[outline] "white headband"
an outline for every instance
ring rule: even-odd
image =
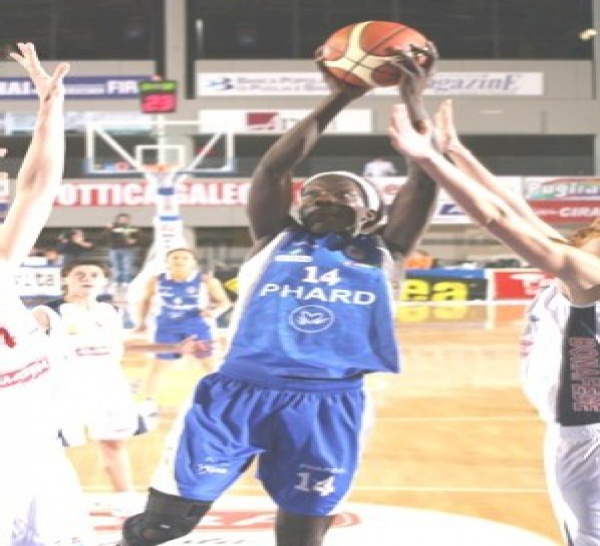
[[[329,172],[324,172],[316,174],[308,178],[303,182],[301,187],[304,188],[312,182],[323,177],[333,175],[351,179],[359,185],[365,194],[366,200],[367,208],[376,212],[379,211],[381,204],[381,199],[378,193],[369,182],[368,182],[363,178],[351,172],[345,171],[331,171]]]

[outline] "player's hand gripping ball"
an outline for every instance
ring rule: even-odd
[[[383,21],[366,21],[344,27],[331,34],[320,49],[321,64],[328,73],[343,83],[362,88],[384,87],[398,85],[403,73],[398,66],[402,59],[400,52],[414,55],[417,61],[427,62],[427,56],[421,50],[429,49],[429,40],[417,30],[399,23]]]

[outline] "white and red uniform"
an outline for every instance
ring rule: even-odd
[[[569,546],[600,546],[600,301],[584,306],[573,305],[561,292],[555,283],[541,290],[529,308],[527,315],[528,322],[522,337],[523,384],[526,395],[547,425],[544,458],[549,494],[561,529]]]
[[[5,287],[0,294],[0,544],[14,546],[71,546],[92,544],[91,528],[82,493],[76,475],[58,440],[58,433],[62,395],[65,385],[62,360],[54,357],[50,339],[39,328],[36,321],[18,298],[11,273],[5,269],[0,269],[0,283]]]
[[[73,409],[64,419],[61,426],[61,434],[65,443],[70,446],[85,444],[87,436],[100,440],[116,440],[131,437],[139,429],[138,412],[130,385],[121,365],[124,349],[123,338],[122,317],[111,304],[104,302],[95,302],[90,307],[58,300],[41,307],[50,319],[50,337],[63,347],[71,388],[68,396]]]

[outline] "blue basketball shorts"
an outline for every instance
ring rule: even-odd
[[[153,488],[199,501],[214,501],[257,459],[258,476],[268,494],[282,510],[301,515],[318,516],[330,514],[349,492],[359,461],[365,425],[365,394],[361,386],[343,387],[328,385],[317,390],[309,383],[305,388],[296,381],[293,390],[261,386],[214,373],[203,378],[198,385],[190,409],[179,419],[180,430],[173,430],[163,463],[155,477]]]
[[[211,329],[207,322],[202,317],[198,316],[176,321],[167,322],[157,321],[156,328],[154,335],[154,343],[176,343],[194,334],[198,340],[212,340],[213,336]],[[176,353],[157,353],[157,358],[163,360],[172,360],[180,358],[182,354]]]

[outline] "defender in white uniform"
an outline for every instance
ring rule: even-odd
[[[586,305],[576,305],[567,297],[558,282],[541,290],[527,311],[527,324],[522,337],[523,382],[526,395],[547,424],[544,455],[549,493],[556,516],[569,545],[600,545],[600,449],[600,298]],[[576,233],[573,243],[600,256],[600,220],[592,231],[588,226]]]
[[[49,339],[41,330],[18,297],[18,288],[14,277],[20,264],[29,252],[48,218],[62,178],[65,149],[63,115],[64,91],[63,80],[69,69],[67,64],[61,63],[50,77],[39,63],[33,44],[19,43],[18,52],[10,54],[28,73],[40,98],[38,113],[31,143],[17,177],[14,200],[5,221],[0,227],[0,396],[0,430],[2,438],[0,449],[0,544],[14,546],[85,546],[93,544],[91,528],[77,479],[58,441],[58,410],[63,387],[61,359],[54,359]]]
[[[122,366],[125,334],[122,317],[115,307],[109,303],[96,300],[108,283],[109,268],[107,264],[90,261],[74,261],[63,267],[62,274],[65,291],[64,297],[34,308],[32,313],[57,346],[61,347],[68,377],[65,397],[68,407],[61,420],[60,428],[61,440],[68,447],[84,445],[89,437],[95,441],[113,490],[112,512],[119,515],[127,513],[136,499],[132,469],[126,441],[137,433],[139,422],[138,409],[128,380]]]
[[[65,265],[61,271],[65,290],[64,297],[36,307],[33,313],[38,322],[62,350],[67,372],[67,388],[64,397],[68,407],[62,418],[60,429],[62,441],[68,446],[85,445],[88,436],[96,441],[115,494],[112,505],[113,514],[124,515],[139,508],[127,446],[128,438],[146,431],[140,429],[140,418],[134,396],[122,366],[122,360],[126,345],[123,317],[112,304],[97,300],[109,281],[110,270],[108,264],[91,260],[78,260]],[[182,352],[195,352],[195,343],[188,338],[177,344],[127,343],[127,348],[145,351],[172,351],[181,347]]]
[[[600,218],[567,240],[538,218],[522,198],[505,190],[500,184],[459,141],[452,120],[451,102],[446,101],[439,112],[437,125],[440,147],[446,158],[430,144],[430,127],[422,135],[413,130],[401,105],[397,107],[392,119],[392,145],[415,161],[452,196],[470,216],[532,266],[543,270],[556,278],[555,285],[542,290],[528,313],[529,325],[523,336],[524,382],[526,393],[548,423],[548,438],[545,451],[545,463],[549,489],[566,543],[572,546],[600,546],[600,349],[599,326],[600,276]]]

